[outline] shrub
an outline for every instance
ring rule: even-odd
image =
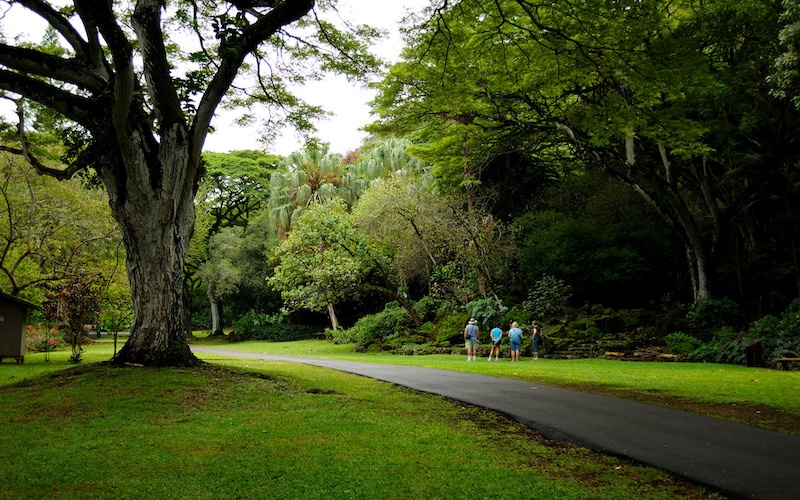
[[[497,303],[497,301],[491,298],[485,298],[469,302],[466,306],[467,310],[473,318],[477,320],[480,327],[484,329],[490,327],[496,323],[502,322],[503,316],[507,308]]]
[[[523,304],[523,308],[528,312],[530,317],[543,320],[557,316],[563,313],[567,306],[572,295],[572,287],[562,280],[551,276],[545,275],[542,279],[535,283],[534,287],[528,292],[528,298]]]
[[[57,350],[64,343],[62,335],[54,328],[48,328],[44,326],[39,326],[29,325],[26,331],[26,350],[30,352],[51,352]]]
[[[730,299],[724,298],[718,299],[712,298],[701,300],[694,304],[687,313],[687,319],[691,328],[702,329],[710,329],[738,323],[740,315],[740,308],[738,304]]]
[[[773,348],[768,350],[768,355],[765,356],[765,363],[769,366],[773,366],[777,363],[777,359],[787,357],[793,358],[800,357],[800,340],[796,340],[792,341],[780,341],[775,344]]]
[[[746,358],[745,346],[748,341],[742,334],[734,332],[731,328],[725,328],[717,331],[714,335],[712,340],[700,346],[692,355],[692,360],[732,364],[745,364]]]
[[[388,303],[382,312],[360,318],[352,328],[334,332],[327,329],[326,333],[335,343],[350,343],[354,342],[360,345],[365,346],[388,337],[399,334],[410,329],[411,321],[407,311],[396,303]]]
[[[780,316],[767,315],[754,322],[747,331],[735,334],[731,328],[720,329],[715,332],[712,340],[698,348],[691,357],[696,360],[717,362],[721,363],[746,364],[746,348],[747,343],[757,339],[762,339],[763,359],[766,365],[774,365],[777,359],[781,357],[797,357],[800,353],[800,301],[794,300]]]
[[[325,328],[325,335],[328,340],[335,344],[343,344],[356,343],[358,342],[357,333],[353,328],[349,329],[340,328],[337,330],[333,330],[329,328]]]
[[[238,339],[248,339],[281,342],[309,339],[314,337],[318,329],[317,327],[309,325],[299,325],[286,322],[284,316],[275,314],[273,315],[258,313],[251,311],[242,316],[234,322],[234,326]]]
[[[435,317],[437,313],[437,307],[436,300],[432,297],[428,295],[424,297],[415,303],[414,307],[419,317],[424,321],[432,321]]]
[[[693,353],[702,345],[702,341],[696,338],[681,332],[674,332],[664,337],[664,339],[667,349],[674,354],[687,356]]]

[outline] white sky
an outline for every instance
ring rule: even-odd
[[[374,96],[374,91],[348,82],[342,77],[331,77],[307,87],[297,93],[310,104],[320,105],[334,114],[324,120],[316,123],[318,131],[316,135],[324,142],[330,143],[330,152],[342,154],[358,148],[366,134],[358,129],[374,120],[370,115],[368,103]],[[351,22],[359,24],[366,24],[389,31],[388,38],[375,45],[372,50],[385,60],[396,61],[403,46],[398,31],[400,21],[407,11],[418,12],[429,4],[429,0],[340,0],[338,6],[341,16]],[[254,124],[249,127],[240,127],[234,123],[235,114],[220,109],[211,125],[217,130],[206,139],[204,151],[224,152],[246,149],[265,149],[258,140],[260,125]],[[293,131],[287,130],[268,148],[268,152],[285,155],[302,149],[303,144]]]

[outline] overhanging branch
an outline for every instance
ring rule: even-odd
[[[0,44],[0,64],[10,69],[27,74],[36,75],[73,84],[84,89],[95,92],[101,92],[107,85],[107,75],[100,69],[93,67],[87,68],[83,62],[77,59],[66,59],[31,49],[11,46],[4,44]]]
[[[40,174],[48,175],[60,180],[66,180],[70,178],[82,168],[74,165],[64,169],[57,169],[48,167],[38,160],[31,151],[25,128],[24,99],[16,99],[18,122],[18,132],[21,148],[15,148],[4,145],[0,145],[0,150],[24,157],[29,164]]]
[[[90,100],[76,95],[41,81],[16,72],[5,70],[0,70],[0,89],[24,96],[26,98],[39,103],[59,113],[63,116],[90,128],[93,119],[97,118],[99,111]]]

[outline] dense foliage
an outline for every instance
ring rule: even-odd
[[[312,325],[296,324],[287,321],[285,317],[279,314],[263,314],[250,311],[241,316],[234,323],[236,340],[260,340],[278,342],[301,340],[312,338],[318,333],[318,329]]]

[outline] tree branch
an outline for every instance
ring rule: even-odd
[[[191,153],[192,157],[199,158],[204,140],[207,134],[216,109],[223,97],[230,87],[247,54],[254,52],[260,43],[276,33],[284,26],[293,22],[303,17],[313,8],[314,0],[285,0],[275,3],[274,8],[260,18],[254,23],[245,29],[239,37],[231,39],[220,47],[221,63],[198,104],[197,110],[190,134],[193,149]]]
[[[111,112],[116,135],[121,147],[128,147],[127,121],[136,83],[133,61],[133,47],[124,32],[119,26],[112,8],[112,2],[99,2],[88,0],[76,0],[79,13],[84,20],[84,25],[88,27],[95,26],[106,42],[110,51],[116,73],[114,80],[114,101]]]
[[[88,99],[78,96],[42,81],[19,73],[0,69],[0,89],[22,95],[49,108],[54,110],[64,116],[89,128],[93,119],[98,116],[99,111],[95,104]]]
[[[161,22],[161,14],[162,2],[158,0],[139,0],[136,5],[132,19],[133,25],[139,39],[143,61],[143,71],[150,95],[160,113],[163,128],[168,128],[177,123],[185,124],[185,119],[170,71],[166,49],[164,45]]]
[[[37,172],[51,176],[60,180],[66,180],[70,178],[83,167],[75,165],[63,170],[48,167],[41,163],[31,152],[29,142],[25,130],[24,99],[17,99],[18,133],[20,142],[22,146],[21,150],[12,151],[12,148],[1,146],[3,150],[22,155]]]
[[[48,54],[35,50],[0,44],[0,64],[9,68],[23,73],[36,75],[71,83],[86,90],[97,92],[102,91],[108,85],[108,75],[101,71],[96,71],[94,67],[86,68],[80,59],[66,59]]]
[[[85,41],[84,41],[79,33],[61,13],[55,9],[47,2],[43,0],[16,0],[15,2],[41,17],[61,35],[70,45],[77,55],[86,55],[89,51]]]

